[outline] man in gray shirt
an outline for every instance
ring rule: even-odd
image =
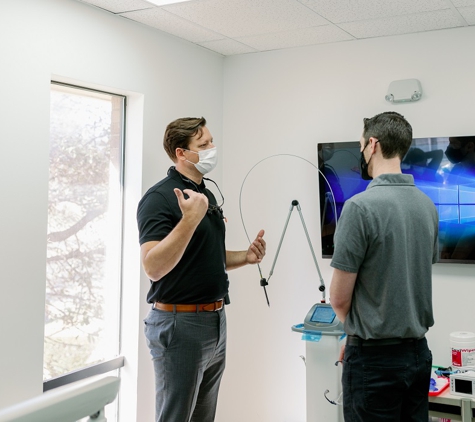
[[[431,279],[432,275],[432,264],[438,261],[438,217],[436,208],[430,199],[415,187],[412,175],[402,174],[400,164],[412,141],[412,128],[402,115],[394,112],[386,112],[364,120],[364,128],[361,140],[361,174],[364,180],[374,179],[363,192],[346,201],[335,234],[335,248],[331,265],[334,269],[330,290],[330,301],[339,319],[343,321],[348,338],[344,351],[342,383],[345,421],[428,421],[428,395],[432,357],[424,335],[433,324]]]

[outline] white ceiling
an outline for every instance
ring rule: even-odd
[[[133,20],[189,41],[226,56],[317,44],[359,40],[360,39],[429,31],[475,25],[475,0],[192,0],[160,7],[143,0],[79,0],[124,18]]]

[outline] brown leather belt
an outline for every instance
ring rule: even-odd
[[[206,304],[166,304],[159,302],[154,302],[154,308],[160,310],[168,312],[210,312],[217,311],[223,308],[224,303],[223,300],[220,300],[215,302]]]

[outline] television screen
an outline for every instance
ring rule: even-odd
[[[439,212],[439,245],[440,253],[439,262],[475,263],[475,136],[464,137],[415,138],[401,165],[403,173],[412,174],[417,187],[431,198]],[[354,195],[365,190],[370,181],[363,180],[360,175],[360,143],[356,142],[321,143],[317,145],[319,170],[324,174],[319,174],[322,257],[331,258],[333,254],[333,235],[345,201]]]

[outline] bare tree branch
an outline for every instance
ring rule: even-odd
[[[67,229],[63,231],[53,232],[48,235],[48,241],[52,242],[56,242],[63,241],[70,237],[74,235],[80,230],[100,215],[104,214],[105,210],[104,208],[100,209],[96,209],[88,211],[84,217],[76,223]]]

